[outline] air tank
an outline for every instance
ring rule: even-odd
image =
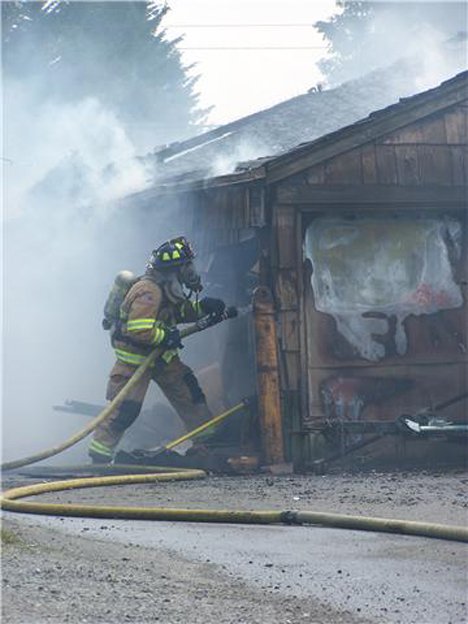
[[[120,314],[120,307],[132,285],[135,284],[138,279],[130,270],[123,270],[118,273],[115,279],[104,306],[104,318],[102,322],[102,325],[105,330],[109,330],[119,320]]]

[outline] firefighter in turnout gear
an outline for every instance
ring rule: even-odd
[[[114,451],[125,431],[138,418],[150,380],[156,382],[185,424],[188,430],[192,430],[212,417],[203,392],[192,370],[179,359],[178,350],[182,346],[177,324],[195,321],[208,314],[221,315],[226,307],[221,299],[207,298],[191,300],[191,294],[202,291],[201,281],[193,262],[195,255],[191,245],[183,236],[166,242],[153,252],[146,266],[146,272],[142,277],[134,280],[120,306],[120,314],[112,328],[112,343],[117,360],[111,371],[105,398],[112,400],[132,376],[137,368],[155,347],[165,347],[163,354],[116,410],[96,428],[88,449],[92,461],[96,463],[107,463],[113,460]],[[103,324],[107,328],[110,324],[106,319]]]

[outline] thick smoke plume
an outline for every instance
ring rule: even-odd
[[[113,200],[124,194],[144,187],[148,180],[147,172],[136,157],[136,150],[113,115],[104,109],[97,100],[87,100],[66,106],[51,102],[35,102],[33,94],[24,90],[19,98],[17,85],[5,84],[7,95],[14,98],[15,106],[7,106],[7,153],[10,160],[5,163],[6,194],[5,211],[9,217],[4,226],[5,253],[4,258],[4,395],[3,399],[4,453],[6,458],[36,451],[60,440],[84,425],[83,417],[67,415],[53,410],[53,406],[72,398],[102,404],[107,367],[111,365],[112,357],[100,325],[103,300],[116,272],[125,266],[140,272],[147,250],[135,248],[133,238],[137,229],[129,219],[113,225]]]
[[[86,424],[86,417],[56,411],[52,407],[74,399],[103,405],[107,375],[114,358],[106,335],[100,327],[103,304],[116,273],[125,268],[141,274],[152,246],[174,232],[178,225],[170,221],[167,214],[155,216],[154,232],[137,215],[117,210],[115,200],[150,184],[153,176],[138,154],[144,153],[142,146],[134,144],[121,120],[97,97],[62,100],[48,94],[41,81],[45,72],[38,65],[36,78],[20,81],[9,75],[4,77],[4,140],[3,169],[5,185],[4,197],[3,362],[3,455],[6,460],[36,452],[63,440]],[[71,449],[65,459],[85,459],[83,442],[78,448]]]

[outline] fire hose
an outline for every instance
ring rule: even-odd
[[[0,507],[4,510],[15,512],[59,516],[120,519],[250,524],[318,525],[335,528],[404,534],[464,542],[468,542],[468,527],[445,525],[430,523],[309,511],[279,510],[254,511],[238,510],[183,509],[151,507],[141,507],[25,502],[19,499],[46,493],[94,487],[200,479],[207,477],[205,471],[194,469],[163,468],[135,466],[118,466],[128,473],[148,470],[150,474],[131,474],[70,479],[13,488],[6,491],[0,496]],[[163,350],[155,349],[143,362],[123,389],[87,426],[61,444],[22,459],[4,463],[1,468],[6,471],[32,464],[55,455],[72,446],[88,435],[114,410],[121,404],[130,389],[134,387]],[[222,420],[245,406],[243,402],[209,421],[196,430],[163,447],[172,448],[182,441],[190,438],[202,429]],[[205,318],[182,330],[180,336],[185,337],[214,325],[214,319]],[[235,316],[234,309],[228,309],[223,317],[216,322]]]
[[[411,535],[463,542],[468,542],[468,527],[420,522],[309,511],[277,510],[254,511],[244,510],[222,510],[140,507],[24,502],[18,499],[50,492],[67,491],[80,488],[182,480],[191,480],[205,478],[206,472],[193,469],[187,470],[160,468],[164,472],[158,472],[153,466],[151,474],[144,474],[73,479],[38,484],[10,489],[3,494],[0,502],[2,509],[15,512],[58,516],[121,519],[248,524],[318,525],[327,527]]]

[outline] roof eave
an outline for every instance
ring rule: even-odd
[[[126,197],[126,201],[131,201],[135,200],[140,201],[148,199],[149,200],[155,197],[173,195],[184,193],[196,192],[251,182],[264,179],[266,174],[264,166],[262,166],[237,173],[200,179],[185,182],[183,181],[171,183],[157,184],[146,190],[135,193]]]

